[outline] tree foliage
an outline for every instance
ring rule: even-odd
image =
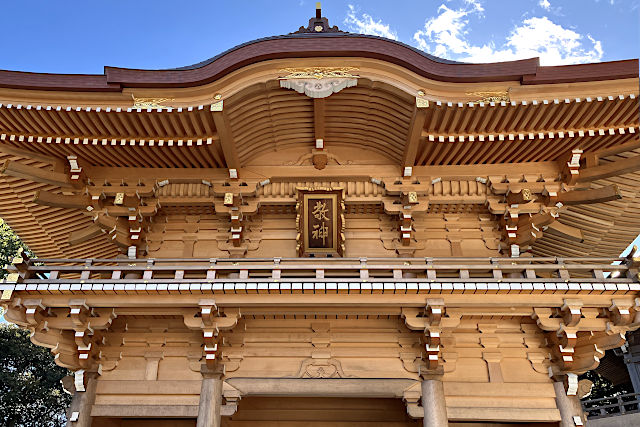
[[[52,427],[65,425],[65,412],[71,401],[71,396],[64,391],[60,382],[61,378],[69,374],[68,370],[55,365],[53,356],[48,349],[34,345],[30,340],[30,332],[3,322],[0,326],[0,425],[8,427]],[[0,267],[9,264],[21,248],[28,253],[28,249],[4,221],[0,220]],[[6,277],[7,271],[3,267],[0,272],[0,278]]]
[[[29,253],[28,249],[19,238],[4,221],[0,218],[0,266],[4,266],[10,264],[12,260],[21,248],[26,252]],[[4,278],[8,272],[3,267],[0,272],[0,278]]]
[[[584,398],[587,400],[612,397],[622,394],[633,393],[632,387],[630,383],[625,383],[617,385],[611,384],[613,383],[595,371],[589,371],[578,377],[581,379],[587,379],[593,382],[593,387],[590,394]]]
[[[1,425],[9,427],[17,426],[26,427],[51,427],[64,425],[65,419],[64,413],[71,400],[71,396],[63,390],[60,381],[69,372],[55,364],[49,349],[36,346],[30,342],[29,332],[7,324],[1,324],[0,329],[0,417]]]

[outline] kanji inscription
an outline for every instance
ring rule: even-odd
[[[326,255],[342,255],[343,249],[343,233],[341,229],[343,224],[342,201],[342,191],[301,191],[300,195],[298,224],[301,237],[298,248],[300,255],[305,256]]]
[[[334,230],[333,221],[335,217],[334,206],[334,202],[333,198],[315,198],[307,198],[308,206],[308,222],[310,226],[309,230],[311,234],[309,238],[308,245],[308,249],[317,248],[325,249],[332,248]]]

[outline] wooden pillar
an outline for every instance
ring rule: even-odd
[[[197,427],[221,427],[222,385],[222,381],[223,371],[222,367],[217,366],[212,369],[203,364],[201,368],[201,373],[203,377],[202,381],[197,422]]]
[[[91,410],[95,401],[97,382],[97,373],[91,372],[86,372],[84,375],[86,384],[85,387],[85,391],[75,391],[73,397],[69,410],[67,412],[67,427],[90,427],[92,423]]]
[[[440,379],[424,378],[421,384],[422,394],[422,404],[424,412],[423,425],[425,427],[448,427],[448,421],[443,384]]]
[[[564,383],[559,381],[554,383],[554,388],[556,396],[556,404],[561,416],[560,427],[574,427],[581,424],[576,424],[573,417],[578,417],[582,421],[583,425],[587,425],[586,418],[584,415],[580,402],[577,396],[568,396],[565,390]]]

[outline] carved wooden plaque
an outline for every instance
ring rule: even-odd
[[[343,219],[343,209],[342,190],[299,190],[298,211],[298,252],[300,256],[342,256],[344,246]]]

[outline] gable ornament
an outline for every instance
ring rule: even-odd
[[[352,73],[358,69],[354,67],[305,67],[303,68],[288,68],[281,70],[288,74],[279,79],[281,88],[291,89],[312,98],[325,98],[346,88],[356,86],[359,76]]]

